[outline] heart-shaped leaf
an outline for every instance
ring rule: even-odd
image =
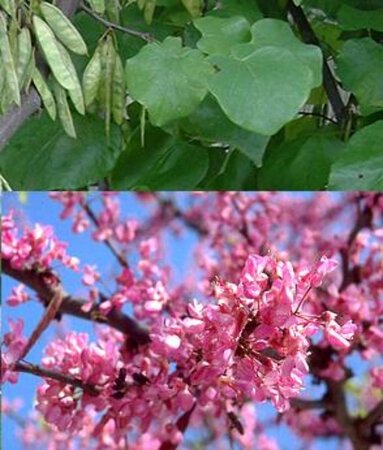
[[[337,60],[338,72],[346,89],[354,93],[361,107],[364,114],[371,114],[379,109],[383,109],[383,47],[368,37],[363,39],[354,39],[346,42]]]
[[[152,123],[157,126],[161,126],[172,120],[189,115],[200,103],[207,93],[207,79],[213,72],[213,68],[206,60],[200,51],[188,48],[183,48],[180,38],[169,37],[162,43],[154,43],[147,45],[134,57],[128,60],[126,66],[126,74],[128,89],[131,96],[147,108]]]
[[[270,135],[274,134],[289,121],[293,119],[308,98],[313,84],[312,71],[288,50],[276,47],[265,47],[260,49],[256,48],[251,54],[244,56],[233,56],[215,55],[210,59],[219,69],[215,76],[211,77],[209,81],[209,90],[216,98],[221,107],[230,120],[244,128],[263,135]]]

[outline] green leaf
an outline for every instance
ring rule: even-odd
[[[107,142],[104,132],[103,121],[95,117],[74,115],[76,129],[78,130],[78,139],[72,139],[65,134],[60,123],[51,121],[45,112],[41,117],[35,117],[29,120],[8,143],[0,156],[0,170],[7,178],[15,190],[42,190],[77,189],[88,186],[100,180],[107,175],[114,165],[120,153],[121,143],[121,136],[118,128],[112,127],[109,143]]]
[[[347,41],[337,59],[338,73],[346,89],[352,91],[355,95],[362,109],[363,114],[370,114],[378,110],[383,108],[383,47],[368,37],[361,39],[355,39]]]
[[[147,45],[134,57],[127,61],[126,72],[128,89],[131,96],[147,108],[152,123],[157,126],[161,126],[172,120],[189,115],[201,102],[207,93],[207,80],[214,70],[199,50],[183,48],[180,38],[169,37],[162,43],[155,43]]]
[[[230,120],[244,128],[263,135],[273,135],[288,122],[293,119],[309,97],[313,83],[311,70],[289,51],[282,48],[272,47],[259,48],[249,55],[243,56],[239,55],[231,57],[220,55],[215,55],[210,59],[219,69],[218,73],[209,80],[209,90],[215,96],[223,110]]]
[[[352,31],[356,30],[365,29],[371,29],[379,31],[383,31],[383,8],[371,10],[356,9],[346,4],[343,4],[338,13],[338,19],[343,29]]]
[[[204,177],[207,172],[209,162],[207,149],[196,145],[192,145],[185,142],[175,141],[169,148],[166,158],[157,166],[144,182],[147,187],[151,190],[191,190],[196,188],[198,184]]]
[[[263,136],[246,130],[236,125],[227,118],[215,100],[209,95],[194,113],[180,121],[181,128],[185,133],[194,138],[212,143],[220,143],[240,150],[258,166],[261,166],[263,155],[269,140],[269,136]]]
[[[208,153],[206,149],[175,139],[158,128],[148,127],[145,133],[145,146],[142,148],[139,129],[134,131],[127,145],[127,149],[122,154],[112,174],[112,188],[117,190],[121,189],[170,190],[194,189],[206,174],[208,167]]]
[[[242,16],[252,23],[264,17],[258,6],[256,1],[252,0],[220,0],[218,8],[214,8],[213,10],[209,12],[209,16],[223,17],[227,17]]]
[[[207,16],[194,21],[194,24],[198,30],[202,33],[202,38],[199,40],[197,45],[200,50],[208,54],[229,54],[232,46],[241,43],[249,42],[251,38],[249,22],[243,17],[234,17],[224,18]]]
[[[313,80],[313,87],[320,85],[322,81],[322,67],[323,59],[321,51],[317,46],[304,44],[301,40],[296,37],[288,23],[284,21],[273,19],[265,19],[257,22],[251,27],[252,41],[253,46],[244,46],[245,54],[247,49],[250,54],[255,47],[262,48],[260,47],[271,46],[278,47],[290,50],[301,62],[309,67],[312,72]]]
[[[348,143],[346,150],[333,166],[331,172],[329,189],[334,190],[383,190],[383,154],[382,149],[383,121],[379,121],[356,132]]]
[[[326,130],[311,134],[289,141],[285,141],[273,148],[267,150],[263,167],[259,170],[259,188],[263,190],[322,190],[327,186],[331,164],[335,159],[344,149],[344,143],[337,139],[333,132]]]
[[[257,170],[251,161],[239,151],[232,151],[227,156],[227,160],[223,168],[217,176],[213,177],[203,185],[203,189],[208,190],[257,190]]]

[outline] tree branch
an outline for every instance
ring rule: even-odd
[[[9,140],[29,117],[38,111],[41,105],[41,99],[34,87],[31,87],[28,93],[24,93],[21,98],[21,107],[15,106],[11,107],[0,119],[0,151],[3,149]]]
[[[156,39],[149,33],[143,32],[122,26],[115,23],[107,20],[97,14],[91,9],[87,7],[83,2],[80,7],[85,13],[99,22],[107,28],[110,28],[130,35],[144,40],[147,42],[152,42]]]
[[[350,232],[347,240],[346,247],[341,250],[340,254],[342,262],[342,267],[343,277],[342,282],[339,288],[340,292],[344,291],[350,284],[354,282],[355,275],[354,271],[350,269],[349,264],[349,252],[352,248],[354,242],[357,236],[362,229],[367,227],[371,227],[372,215],[372,211],[369,207],[365,207],[362,211],[362,207],[360,204],[361,198],[358,198],[357,209],[357,217],[354,226]]]
[[[85,392],[93,396],[97,396],[100,392],[92,385],[85,383],[79,379],[63,373],[38,366],[25,361],[18,361],[12,368],[13,371],[26,373],[45,378],[49,378],[75,387],[80,388]]]
[[[39,95],[33,86],[25,93],[21,96],[21,107],[15,106],[11,107],[0,119],[0,153],[7,143],[29,117],[38,111],[41,106],[41,100]],[[72,17],[78,8],[80,0],[60,0],[57,5],[67,17]]]
[[[383,420],[383,400],[381,400],[368,414],[362,421],[360,425],[361,430],[367,432],[366,434],[370,434],[371,433],[371,429],[375,424],[381,420]]]
[[[343,381],[327,380],[327,383],[329,391],[329,397],[331,398],[335,417],[338,423],[341,427],[346,436],[350,439],[354,450],[368,450],[370,447],[370,443],[361,434],[356,426],[355,422],[350,416],[347,408],[346,399],[343,387]]]
[[[347,118],[346,107],[342,99],[339,91],[337,82],[325,57],[323,57],[323,72],[324,86],[329,100],[334,111],[334,113],[338,123],[343,125]],[[315,34],[302,8],[295,5],[293,1],[289,0],[288,3],[288,10],[292,17],[303,39],[306,43],[315,45],[321,47],[320,41]]]
[[[291,406],[295,409],[300,410],[323,409],[327,407],[329,402],[323,399],[314,400],[308,399],[295,398],[290,401]]]
[[[11,267],[9,260],[3,259],[1,261],[3,273],[24,284],[28,287],[36,292],[39,297],[46,303],[55,295],[60,294],[63,299],[58,313],[71,315],[79,318],[104,324],[109,326],[129,336],[133,344],[138,345],[146,344],[150,342],[148,331],[139,325],[135,320],[121,312],[116,310],[111,310],[108,314],[104,315],[97,304],[93,305],[89,312],[82,309],[86,302],[84,299],[73,297],[66,292],[60,282],[56,274],[51,271],[42,272],[32,269],[17,270]]]

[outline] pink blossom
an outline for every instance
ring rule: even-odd
[[[353,324],[351,320],[347,321],[343,326],[339,325],[336,320],[336,314],[329,311],[322,313],[322,317],[325,329],[325,334],[330,344],[335,348],[339,350],[344,350],[349,348],[352,342],[350,342],[354,335],[357,329],[357,325]]]
[[[10,306],[17,306],[24,303],[28,301],[30,297],[29,297],[28,293],[25,292],[25,286],[21,284],[19,284],[19,285],[13,288],[12,289],[11,295],[7,298],[7,304]]]
[[[100,279],[100,275],[97,271],[95,266],[85,265],[83,271],[82,281],[85,286],[92,286]]]

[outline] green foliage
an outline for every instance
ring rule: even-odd
[[[330,179],[330,188],[338,190],[383,190],[383,153],[382,148],[383,126],[383,121],[379,121],[371,125],[366,127],[355,134],[348,143],[345,150],[339,159],[335,162]]]
[[[52,122],[45,113],[39,117],[35,117],[29,120],[10,141],[1,154],[0,159],[0,167],[14,190],[22,190],[26,185],[31,190],[45,190],[74,189],[89,186],[106,176],[113,167],[121,151],[121,135],[117,127],[113,127],[108,141],[103,130],[102,121],[98,118],[89,116],[85,118],[79,115],[74,115],[74,124],[78,132],[78,138],[74,139],[66,135],[62,127],[58,122]],[[14,158],[17,154],[17,164]]]
[[[0,174],[12,189],[86,189],[104,180],[113,189],[155,190],[200,189],[294,189],[312,190],[335,189],[381,189],[383,182],[383,162],[381,142],[383,134],[383,8],[381,0],[134,0],[87,1],[72,17],[66,17],[54,1],[0,0],[0,146],[6,147],[0,154]],[[44,112],[28,120],[11,137],[9,124],[18,114],[18,104],[24,110],[32,88],[38,92]],[[328,66],[323,77],[324,60]]]

